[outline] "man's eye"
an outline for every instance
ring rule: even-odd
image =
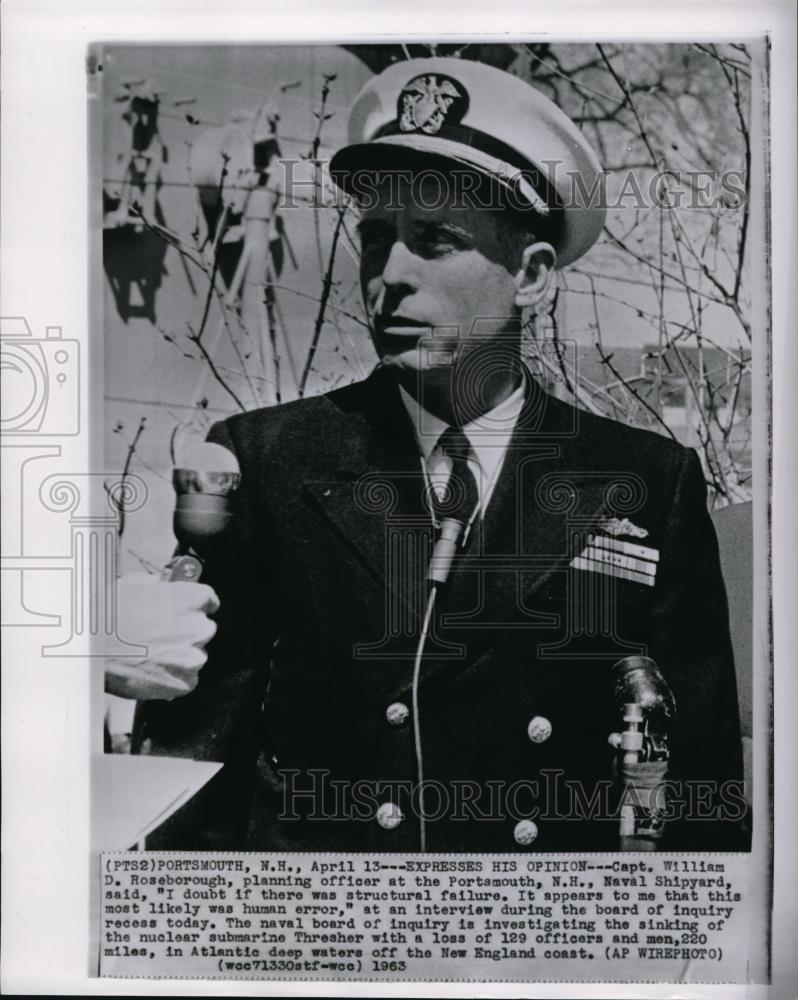
[[[360,242],[362,251],[374,251],[385,247],[389,244],[391,237],[387,232],[373,231],[365,231],[360,234]]]
[[[445,230],[432,230],[423,234],[420,240],[421,245],[431,251],[444,252],[450,250],[459,248],[462,244],[456,235]]]

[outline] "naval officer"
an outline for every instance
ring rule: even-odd
[[[397,63],[370,81],[353,104],[347,144],[329,164],[335,182],[358,201],[361,283],[379,364],[369,379],[324,395],[232,417],[213,428],[210,439],[234,452],[241,470],[234,523],[222,542],[207,546],[203,584],[130,584],[153,601],[138,636],[152,642],[145,683],[125,689],[141,699],[134,741],[137,752],[223,761],[221,774],[153,838],[153,846],[196,849],[510,851],[613,850],[618,842],[616,755],[606,736],[621,723],[610,670],[619,657],[641,655],[654,659],[678,707],[669,725],[670,760],[655,773],[670,789],[664,848],[735,848],[742,809],[739,723],[726,601],[697,453],[660,436],[586,413],[544,393],[521,361],[521,316],[547,296],[555,271],[585,254],[601,233],[605,210],[589,198],[601,168],[575,124],[537,90],[512,75],[469,60],[435,58]],[[439,579],[427,567],[450,524],[456,525]]]

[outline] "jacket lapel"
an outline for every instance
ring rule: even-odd
[[[401,600],[416,612],[421,599],[419,577],[423,578],[431,551],[433,536],[430,516],[424,504],[424,480],[413,430],[394,381],[378,369],[363,385],[364,393],[358,409],[345,414],[331,431],[326,442],[326,452],[313,474],[305,477],[304,488],[312,503],[334,530],[357,554],[378,586]]]

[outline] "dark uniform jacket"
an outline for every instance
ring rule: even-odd
[[[234,528],[205,555],[205,579],[220,595],[219,627],[195,692],[174,701],[142,704],[133,741],[137,751],[225,762],[219,776],[152,839],[149,846],[188,849],[408,851],[419,850],[418,752],[423,764],[427,851],[545,851],[618,849],[617,785],[608,734],[622,728],[621,711],[613,699],[611,667],[622,656],[643,652],[657,661],[678,706],[670,734],[671,818],[662,849],[738,849],[742,805],[738,709],[726,601],[701,467],[695,452],[661,436],[582,412],[530,386],[488,509],[439,596],[418,686],[419,747],[415,745],[411,681],[426,595],[425,573],[434,536],[415,437],[395,384],[380,368],[365,381],[321,396],[232,417],[212,429],[211,438],[236,453],[242,472]],[[607,524],[631,524],[626,541],[651,549],[655,586],[628,575],[577,568],[590,535],[607,536]],[[530,843],[516,843],[516,824],[525,817],[533,819],[538,836]],[[402,812],[401,823],[377,822],[378,806],[394,802]]]

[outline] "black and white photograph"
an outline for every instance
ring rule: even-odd
[[[4,500],[12,499],[3,559],[5,635],[63,673],[64,696],[85,727],[83,879],[88,939],[81,972],[96,984],[258,989],[429,984],[432,991],[569,984],[690,984],[697,996],[768,997],[773,896],[774,774],[773,714],[782,709],[773,631],[781,473],[774,456],[774,392],[782,393],[783,258],[773,250],[778,218],[772,36],[767,30],[692,30],[689,20],[659,32],[440,33],[415,20],[405,33],[246,37],[241,11],[214,39],[195,32],[82,31],[85,128],[68,151],[85,175],[85,330],[5,298],[2,322]]]
[[[111,702],[109,745],[139,755],[218,762],[225,766],[148,840],[165,849],[215,850],[509,852],[641,849],[747,850],[752,825],[743,767],[751,741],[752,469],[751,146],[752,55],[746,45],[519,45],[103,48],[91,53],[103,103],[103,238],[107,464],[145,479],[153,501],[123,519],[118,635],[148,648],[146,656],[109,662],[106,690],[138,704],[133,715]]]

